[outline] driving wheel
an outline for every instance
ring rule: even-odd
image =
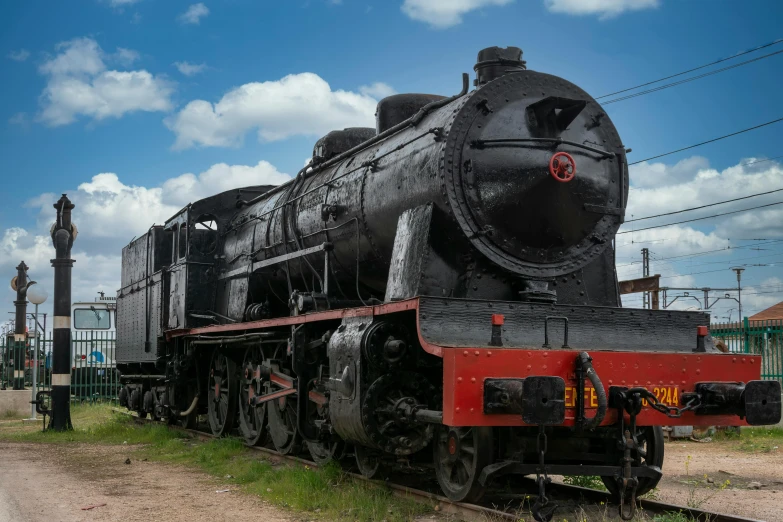
[[[288,395],[275,400],[269,401],[267,408],[269,434],[276,449],[282,454],[293,454],[299,451],[299,439],[296,420],[297,410],[297,400],[293,395]]]
[[[314,442],[307,441],[306,446],[314,462],[321,466],[331,461],[338,462],[344,457],[346,445],[344,441],[334,433],[329,440]],[[315,378],[308,385],[308,392],[315,391],[315,395],[321,400],[313,400],[312,394],[308,394],[308,402],[307,406],[308,420],[311,425],[316,426],[320,423],[328,422],[329,418],[329,404],[328,399],[324,399],[324,390],[320,389]]]
[[[213,352],[209,368],[208,411],[209,424],[213,435],[220,437],[229,433],[233,427],[237,409],[237,393],[238,381],[236,377],[236,364],[217,347]]]
[[[267,438],[266,414],[267,408],[267,403],[253,404],[255,398],[263,393],[263,388],[260,377],[260,367],[263,362],[263,354],[260,347],[251,347],[246,350],[241,369],[239,399],[239,427],[246,444],[250,446],[264,445]]]

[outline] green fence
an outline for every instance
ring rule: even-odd
[[[783,320],[750,321],[746,317],[742,324],[738,323],[711,324],[710,332],[714,339],[723,341],[730,352],[762,355],[762,378],[783,380]]]
[[[115,366],[115,332],[86,331],[72,333],[70,364],[71,368],[71,386],[72,400],[81,402],[116,400],[119,387],[119,378]],[[36,387],[40,390],[49,390],[51,385],[52,349],[52,339],[50,335],[41,335],[40,344],[33,335],[26,340],[25,359],[25,387],[30,390],[34,369],[34,355],[37,344],[38,360]],[[12,365],[14,344],[13,337],[3,336],[0,346],[0,388],[13,388],[13,369]]]

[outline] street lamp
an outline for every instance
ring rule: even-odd
[[[31,419],[36,420],[36,409],[35,405],[37,389],[37,378],[39,370],[38,357],[40,342],[40,337],[38,333],[38,309],[39,305],[44,303],[48,297],[48,293],[44,287],[32,281],[28,286],[27,293],[27,299],[35,305],[35,322],[34,326],[35,336],[34,356],[32,378],[32,408]]]

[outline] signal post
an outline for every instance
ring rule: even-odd
[[[26,297],[27,285],[27,265],[22,261],[17,267],[17,275],[12,284],[17,293],[17,298],[14,302],[15,306],[15,327],[13,357],[13,390],[24,390],[24,379],[26,355],[26,335],[27,301]]]
[[[52,228],[51,236],[56,252],[56,258],[50,261],[54,267],[53,328],[51,406],[51,418],[49,428],[58,431],[64,431],[73,429],[70,415],[71,375],[70,355],[71,335],[71,274],[74,260],[70,258],[71,250],[77,231],[71,220],[71,212],[74,206],[64,193],[54,206],[57,212],[57,219]]]

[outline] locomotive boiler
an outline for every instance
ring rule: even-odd
[[[537,474],[543,488],[547,474],[598,474],[631,515],[634,497],[656,486],[663,459],[662,424],[767,424],[780,420],[780,384],[761,380],[759,357],[721,354],[714,348],[703,313],[621,308],[612,242],[624,216],[628,193],[626,150],[609,116],[589,94],[563,78],[527,69],[520,49],[492,47],[479,52],[473,91],[465,74],[461,91],[452,97],[403,93],[379,101],[375,128],[336,129],[316,142],[310,163],[285,185],[237,188],[190,204],[162,225],[153,227],[123,250],[122,286],[117,297],[117,367],[123,373],[122,403],[138,413],[192,425],[198,413],[207,413],[213,433],[221,436],[237,426],[248,444],[272,443],[283,454],[299,451],[303,443],[316,461],[339,460],[352,453],[362,474],[376,477],[402,458],[431,466],[445,494],[456,501],[476,501],[490,482],[505,475]],[[536,505],[537,517],[547,518],[544,499]]]

